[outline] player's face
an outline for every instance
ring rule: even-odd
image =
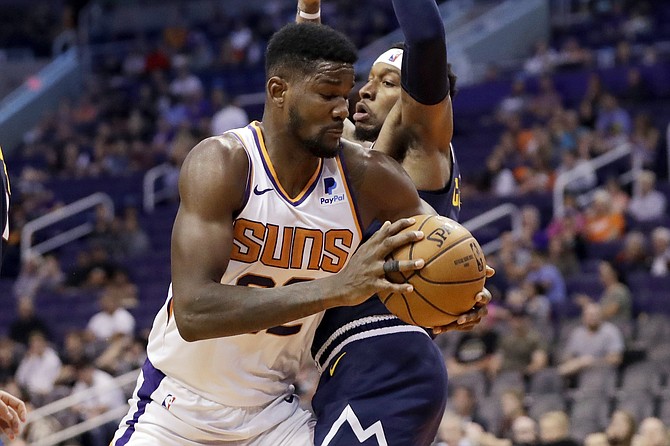
[[[348,96],[354,85],[354,71],[352,65],[339,63],[323,62],[319,66],[315,73],[307,78],[297,89],[297,93],[288,107],[288,129],[313,155],[324,158],[330,158],[336,156],[340,149],[340,140],[343,130],[344,121],[348,116]]]
[[[355,124],[355,134],[358,139],[369,141],[374,141],[378,136],[385,119],[400,96],[401,89],[400,78],[400,70],[393,66],[385,63],[377,63],[372,68],[368,77],[368,81],[359,91],[360,100],[356,106],[356,112],[353,117]]]

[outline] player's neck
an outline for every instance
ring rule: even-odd
[[[286,125],[273,125],[273,120],[265,121],[259,124],[271,166],[275,173],[278,181],[289,196],[294,197],[300,194],[321,164],[321,159],[305,150],[296,149],[302,144],[289,134]]]

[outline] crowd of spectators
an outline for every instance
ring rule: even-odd
[[[478,178],[464,178],[471,195],[518,199],[551,192],[557,176],[568,171],[581,174],[566,186],[562,215],[545,215],[532,201],[521,207],[521,231],[501,233],[501,248],[486,260],[498,271],[489,285],[495,296],[489,317],[470,333],[451,333],[438,337],[450,374],[450,405],[437,441],[451,446],[561,444],[667,446],[670,417],[670,349],[664,336],[667,317],[642,311],[637,290],[631,286],[634,276],[670,278],[670,230],[667,217],[667,180],[658,168],[659,153],[664,144],[659,124],[643,105],[653,96],[640,68],[662,62],[651,36],[659,28],[645,2],[612,1],[575,2],[579,8],[599,8],[588,17],[607,16],[606,40],[590,34],[582,41],[570,34],[568,24],[555,29],[551,41],[538,43],[534,53],[515,72],[510,91],[495,111],[492,127],[501,129]],[[20,152],[9,156],[13,190],[10,251],[3,275],[12,279],[17,313],[5,336],[0,337],[0,385],[37,407],[76,390],[105,385],[111,378],[139,367],[144,359],[145,326],[139,326],[132,313],[141,298],[127,261],[144,258],[151,250],[151,236],[140,223],[141,211],[132,203],[113,216],[102,205],[89,217],[95,228],[71,263],[63,264],[58,252],[17,260],[21,226],[40,215],[64,205],[57,192],[45,186],[54,178],[74,181],[95,177],[118,181],[162,163],[172,166],[165,185],[175,191],[179,166],[188,152],[200,139],[247,123],[250,117],[226,81],[210,74],[261,69],[263,41],[278,27],[291,20],[296,11],[292,2],[270,1],[257,16],[218,16],[215,22],[196,28],[172,26],[153,36],[134,36],[126,52],[101,55],[80,97],[64,102],[26,135]],[[324,2],[324,15],[335,28],[346,31],[360,47],[395,27],[388,2],[374,1],[373,7],[347,2]],[[35,299],[45,293],[66,298],[74,290],[86,290],[98,298],[100,310],[84,325],[57,337],[48,317],[35,308]],[[626,72],[627,88],[614,93],[595,70],[581,99],[571,104],[554,84],[554,74],[563,70],[593,70],[599,67],[619,67]],[[26,428],[23,439],[27,442],[123,403],[123,396],[110,394],[103,399],[88,401],[62,416],[48,418]],[[652,412],[629,412],[621,401],[627,369],[652,364],[659,385],[643,394]],[[612,175],[605,178],[588,163],[595,157],[611,151],[623,143],[632,143],[632,155],[624,167],[639,169],[632,185]],[[104,444],[110,425],[81,438],[84,445]],[[591,383],[612,383],[607,389],[598,388],[602,414],[591,406]],[[593,246],[614,246],[611,256],[593,256]],[[314,375],[306,370],[303,390],[308,396]],[[570,285],[590,273],[586,290]],[[579,414],[600,414],[597,420]]]

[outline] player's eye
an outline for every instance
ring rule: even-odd
[[[384,81],[383,84],[385,87],[392,88],[396,86],[395,83],[388,81]]]

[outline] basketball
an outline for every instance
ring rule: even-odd
[[[392,253],[388,260],[409,260],[421,258],[425,259],[425,266],[420,270],[407,273],[397,272],[386,273],[388,280],[395,283],[410,283],[414,288],[412,293],[393,293],[380,297],[382,301],[391,312],[407,323],[425,327],[433,327],[446,325],[457,319],[459,315],[472,309],[475,303],[475,295],[483,289],[486,276],[486,262],[480,245],[467,229],[455,221],[444,216],[432,215],[419,215],[414,217],[415,223],[403,231],[421,230],[424,234],[424,239],[403,246]]]

